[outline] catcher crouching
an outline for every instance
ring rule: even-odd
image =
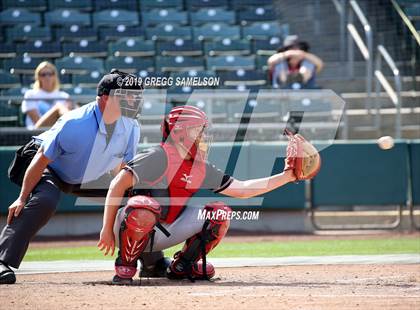
[[[115,265],[114,284],[130,284],[137,271],[137,266],[140,255],[163,250],[185,241],[182,250],[176,253],[172,262],[161,257],[157,261],[147,262],[142,261],[144,269],[165,268],[164,274],[170,279],[180,279],[187,278],[191,280],[210,279],[216,274],[214,268],[206,259],[206,255],[220,243],[229,228],[229,216],[225,216],[232,210],[222,202],[213,202],[201,207],[186,206],[193,194],[203,187],[227,196],[244,199],[263,194],[288,183],[313,178],[320,169],[320,156],[314,147],[300,135],[289,135],[284,172],[263,178],[242,181],[225,174],[207,161],[207,118],[204,112],[193,106],[180,106],[172,109],[163,121],[161,126],[163,142],[136,155],[113,180],[106,198],[103,225],[98,246],[104,253],[113,255],[117,243],[119,250]],[[120,208],[123,197],[128,193],[132,194],[125,206]],[[205,218],[198,216],[199,212],[211,213],[213,215]]]

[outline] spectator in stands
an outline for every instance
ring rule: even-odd
[[[323,66],[323,61],[315,55],[309,52],[309,43],[299,40],[297,35],[290,35],[285,38],[283,45],[276,54],[272,55],[267,61],[272,80],[272,86],[275,88],[290,88],[294,89],[309,88],[317,88],[315,80],[316,74],[322,70]]]
[[[35,82],[32,89],[26,91],[21,107],[22,111],[26,115],[25,120],[26,129],[34,129],[42,127],[50,127],[56,122],[58,118],[73,108],[73,104],[69,99],[69,94],[59,90],[60,84],[56,68],[54,65],[46,61],[39,64],[35,70]]]

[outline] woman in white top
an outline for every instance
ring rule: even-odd
[[[32,89],[29,90],[25,93],[21,108],[23,113],[26,114],[25,124],[27,129],[33,129],[52,126],[60,116],[72,109],[72,104],[67,93],[59,90],[60,84],[56,68],[54,65],[46,61],[39,64],[35,70],[35,82]]]

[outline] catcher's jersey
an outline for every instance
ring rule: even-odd
[[[209,189],[216,193],[222,191],[230,185],[233,180],[233,178],[225,174],[213,165],[207,162],[188,160],[183,160],[179,155],[175,147],[167,143],[146,150],[136,155],[134,159],[130,161],[124,169],[131,171],[135,177],[137,182],[133,190],[133,195],[145,195],[154,197],[161,204],[162,210],[161,220],[168,223],[172,223],[184,209],[187,202],[192,195],[202,188]]]

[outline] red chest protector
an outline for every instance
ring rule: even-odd
[[[176,148],[171,143],[161,143],[161,146],[165,152],[167,157],[167,167],[165,172],[160,179],[166,178],[170,200],[169,210],[166,218],[163,222],[170,223],[174,222],[178,215],[184,208],[190,197],[200,189],[206,174],[206,166],[204,162],[199,160],[185,160],[181,158]]]

